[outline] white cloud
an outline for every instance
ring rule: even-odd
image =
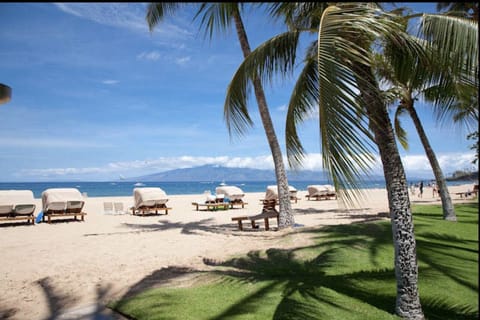
[[[74,15],[78,17],[96,22],[100,24],[148,32],[148,27],[145,21],[146,6],[145,4],[121,3],[56,3],[55,5],[61,10],[66,13]]]
[[[161,53],[157,51],[152,51],[150,52],[143,52],[137,55],[137,59],[140,60],[158,61],[161,57]]]
[[[187,57],[183,57],[175,59],[176,64],[183,66],[187,65],[188,63],[191,59],[189,56]]]
[[[145,19],[147,8],[147,3],[107,3],[79,3],[74,2],[70,3],[55,3],[54,5],[62,11],[80,18],[92,21],[104,25],[121,28],[128,29],[135,32],[140,32],[146,34],[151,34]],[[191,37],[192,33],[186,29],[178,25],[174,25],[164,20],[159,26],[155,28],[154,33],[159,34],[161,38],[170,39],[185,39]],[[184,20],[176,18],[176,24]]]
[[[113,85],[119,83],[119,81],[117,80],[103,80],[102,83],[108,85]]]
[[[274,169],[272,155],[264,155],[255,157],[230,157],[226,156],[212,157],[195,157],[191,156],[171,157],[162,157],[157,159],[139,160],[124,162],[113,162],[101,167],[71,168],[54,168],[27,170],[21,172],[21,176],[28,176],[49,177],[53,178],[62,176],[66,177],[71,176],[79,177],[90,174],[109,176],[116,175],[131,176],[156,173],[175,169],[192,167],[206,165],[219,165],[229,167],[249,168],[260,169]],[[446,154],[437,156],[445,176],[457,170],[471,169],[471,162],[474,154],[460,153]],[[408,177],[434,177],[427,158],[422,155],[407,155],[402,158],[405,170]],[[305,159],[303,169],[319,171],[322,170],[322,159],[321,154],[308,154]],[[379,160],[378,165],[373,171],[373,174],[384,175]],[[286,159],[284,164],[287,166]]]

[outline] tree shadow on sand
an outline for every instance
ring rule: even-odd
[[[86,237],[93,236],[106,236],[124,234],[138,234],[152,232],[160,232],[170,230],[180,230],[180,233],[184,235],[199,235],[207,233],[212,234],[228,235],[232,237],[246,235],[253,236],[261,238],[264,237],[268,238],[272,236],[272,232],[263,232],[263,229],[256,229],[246,228],[242,231],[238,230],[237,223],[221,224],[213,223],[214,219],[203,219],[203,220],[188,222],[174,222],[166,220],[159,220],[158,223],[144,224],[124,223],[120,226],[128,231],[123,231],[104,233],[93,233],[85,234]],[[278,228],[272,227],[271,230],[275,230]]]
[[[94,305],[86,306],[82,308],[74,308],[79,299],[76,297],[61,291],[58,287],[54,285],[54,282],[51,278],[47,277],[36,281],[36,284],[42,289],[48,303],[49,315],[44,319],[47,320],[63,319],[90,320],[109,320],[116,319],[112,314],[111,310],[105,308],[105,304],[109,296],[112,285],[98,285],[96,288],[96,302]]]
[[[272,319],[309,319],[328,318],[332,308],[349,317],[358,319],[361,314],[346,301],[359,301],[374,307],[371,311],[378,312],[381,318],[393,317],[396,294],[395,272],[393,268],[379,261],[379,252],[387,246],[393,251],[391,240],[391,225],[386,223],[329,226],[321,229],[300,231],[322,240],[313,245],[287,249],[272,248],[265,251],[251,251],[246,256],[222,261],[204,259],[204,264],[210,267],[208,271],[198,271],[186,268],[171,267],[158,270],[131,287],[129,291],[123,298],[131,297],[147,289],[162,286],[166,281],[194,273],[213,276],[224,281],[232,281],[261,284],[238,301],[228,306],[215,315],[209,315],[208,319],[226,319],[254,314],[267,301],[275,304]],[[437,298],[425,298],[421,300],[427,319],[478,319],[478,310],[467,303],[460,305],[449,302],[448,295]],[[338,264],[338,256],[353,251],[347,251],[354,247],[367,248],[366,252],[369,256],[371,264],[366,270],[356,270],[345,273],[341,271],[343,266]],[[462,280],[461,273],[466,270],[450,268],[428,260],[430,265],[439,270],[461,285],[472,289],[470,285]],[[419,259],[428,259],[423,253],[436,247],[427,243],[422,243],[422,249],[419,255]],[[420,270],[423,278],[429,278],[429,267],[425,267]],[[278,301],[271,300],[272,294],[281,290]],[[156,301],[156,307],[161,308],[163,304],[168,305],[167,301]],[[375,290],[379,284],[392,289]],[[125,301],[120,300],[117,305],[119,309]],[[170,319],[175,319],[174,315],[170,315]],[[305,258],[306,253],[312,258]]]

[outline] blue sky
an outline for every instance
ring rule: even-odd
[[[255,124],[243,137],[230,138],[223,119],[223,106],[227,85],[243,58],[234,30],[209,42],[192,21],[192,10],[180,11],[150,33],[145,20],[146,5],[138,3],[1,3],[0,8],[0,82],[12,87],[12,100],[0,106],[0,181],[26,181],[117,180],[120,176],[131,177],[174,169],[209,164],[266,169],[274,168],[268,145],[254,99],[250,100],[250,112]],[[438,125],[428,106],[418,104],[418,110],[428,136],[445,174],[461,169],[472,169],[473,152],[469,148],[471,141],[466,140],[467,130],[451,125]],[[408,152],[399,147],[408,177],[433,177],[429,164],[410,120],[406,118],[402,121],[409,133],[410,148]],[[294,79],[265,87],[267,99],[278,138],[283,148],[286,107]],[[265,18],[263,11],[246,11],[244,21],[252,48],[285,29]],[[304,168],[321,170],[318,119],[311,119],[300,126],[300,136],[309,155]],[[431,10],[434,3],[418,3],[416,9],[429,5]]]

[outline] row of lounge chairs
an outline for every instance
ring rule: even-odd
[[[41,220],[45,221],[46,218],[50,224],[53,217],[66,217],[73,216],[75,220],[79,217],[83,220],[86,214],[82,210],[85,202],[82,196],[78,190],[74,188],[55,188],[42,191],[42,205]],[[36,207],[32,190],[0,190],[0,221],[4,221],[11,222],[19,220],[26,220],[28,223],[35,224],[36,219],[35,212]]]
[[[74,217],[75,221],[79,216],[83,222],[86,214],[83,210],[85,202],[83,197],[79,190],[74,188],[51,188],[42,192],[42,210],[36,218],[35,213],[36,208],[32,191],[28,190],[0,190],[0,221],[7,221],[24,220],[33,224],[41,220],[51,223],[52,218]],[[168,196],[160,187],[142,187],[133,189],[134,204],[130,209],[133,215],[157,214],[161,212],[168,213],[172,208],[167,206]],[[239,188],[235,186],[218,186],[215,195],[207,194],[205,201],[192,202],[198,212],[203,206],[206,210],[229,209],[237,205],[244,208],[247,203],[243,200],[245,193]],[[261,200],[263,204],[262,214],[256,216],[246,217],[233,217],[232,221],[238,221],[241,228],[241,220],[250,219],[254,226],[254,221],[266,217],[275,217],[275,207],[278,203],[278,189],[276,185],[267,186],[265,198]],[[332,186],[308,186],[308,199],[324,199],[337,198]],[[123,203],[111,203],[104,203],[104,213],[128,213],[123,207]],[[294,187],[289,186],[290,199],[296,203],[299,199],[297,195],[297,191]]]

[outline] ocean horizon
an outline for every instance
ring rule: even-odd
[[[76,188],[85,196],[92,197],[133,196],[133,189],[137,187],[160,187],[169,195],[203,194],[207,190],[215,194],[215,188],[222,183],[233,186],[237,186],[245,192],[265,192],[268,185],[276,185],[275,180],[267,180],[265,181],[204,181],[156,182],[152,181],[146,182],[124,181],[84,182],[85,181],[55,182],[0,182],[0,190],[31,190],[34,194],[34,198],[40,198],[43,191],[50,188]],[[332,184],[326,180],[310,181],[289,181],[289,185],[300,191],[306,191],[309,184],[310,185]],[[385,180],[370,180],[363,183],[362,187],[366,189],[377,188],[385,188]],[[472,183],[472,181],[447,181],[447,186],[453,186]],[[432,180],[418,179],[411,182],[416,183],[423,180],[426,186]]]

